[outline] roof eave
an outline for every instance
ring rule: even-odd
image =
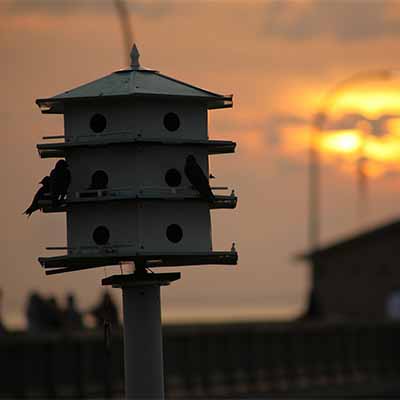
[[[313,260],[315,256],[320,252],[318,251],[312,251],[314,252],[303,253],[294,255],[293,260],[298,262],[311,261]]]
[[[36,103],[43,114],[64,114],[64,104],[78,102],[113,101],[117,99],[122,100],[127,100],[147,98],[171,98],[193,100],[206,103],[208,109],[231,108],[233,105],[233,95],[223,96],[212,98],[208,96],[193,96],[157,94],[134,93],[136,94],[103,96],[64,98],[51,98],[37,99]]]

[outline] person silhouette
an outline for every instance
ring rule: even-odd
[[[97,306],[94,307],[90,312],[91,316],[92,314],[95,319],[96,323],[96,329],[102,329],[106,322],[110,324],[114,327],[120,326],[119,316],[118,314],[118,310],[111,296],[108,291],[104,291],[101,299]]]
[[[27,328],[29,332],[35,334],[40,333],[47,330],[47,328],[44,317],[45,315],[45,309],[44,300],[38,292],[34,291],[29,295],[26,310]]]
[[[67,332],[82,330],[84,327],[82,318],[82,314],[78,310],[76,303],[75,297],[71,292],[67,296],[67,305],[63,313],[63,327]]]

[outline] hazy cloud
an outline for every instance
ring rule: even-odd
[[[354,129],[361,122],[365,120],[364,116],[358,113],[348,113],[346,114],[345,114],[339,118],[333,119],[328,119],[325,124],[324,123],[323,129],[334,130],[345,130]]]
[[[26,15],[39,13],[44,14],[58,16],[69,15],[78,12],[84,12],[92,14],[101,14],[113,12],[115,7],[112,1],[99,1],[89,0],[85,1],[79,0],[13,0],[3,5],[7,13],[13,15]],[[171,12],[173,8],[172,2],[168,1],[126,1],[127,7],[130,13],[151,18],[163,17]]]
[[[303,161],[298,160],[298,159],[286,157],[280,157],[275,160],[274,161],[279,171],[279,173],[291,174],[295,173],[299,174],[304,175],[305,171],[307,168],[307,164]]]
[[[269,144],[274,145],[280,145],[280,140],[283,134],[283,128],[290,126],[302,126],[310,123],[309,119],[293,114],[286,113],[288,114],[276,114],[268,117],[265,123],[265,127],[267,135],[267,140]]]
[[[384,114],[374,119],[370,119],[359,113],[346,113],[338,118],[328,119],[324,125],[322,130],[347,130],[361,128],[360,123],[368,123],[369,133],[374,136],[381,137],[390,133],[388,122],[393,119],[399,119],[400,115],[392,114]],[[281,142],[281,138],[285,135],[285,129],[289,127],[298,127],[311,126],[311,119],[300,116],[293,113],[274,114],[266,118],[265,123],[265,127],[267,142],[273,146],[279,146]]]
[[[314,0],[306,2],[272,1],[267,4],[267,15],[265,27],[265,33],[270,36],[291,40],[300,40],[315,39],[322,36],[329,37],[339,40],[357,40],[376,39],[385,36],[400,36],[400,14],[392,11],[400,8],[400,3],[393,1],[373,1],[369,0],[359,1],[354,0],[348,1],[326,1]]]
[[[393,119],[399,119],[400,115],[392,114],[383,114],[378,118],[372,119],[368,118],[361,114],[357,113],[349,113],[344,115],[337,119],[332,120],[328,120],[324,128],[328,129],[343,130],[353,129],[359,127],[361,123],[367,123],[370,134],[377,137],[381,137],[386,135],[390,133],[388,122]]]

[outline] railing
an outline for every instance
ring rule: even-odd
[[[207,398],[221,396],[235,397],[247,395],[262,396],[266,394],[291,392],[300,393],[309,390],[331,390],[336,387],[364,385],[388,381],[396,381],[400,376],[400,344],[398,340],[400,332],[400,324],[294,324],[270,325],[256,324],[212,327],[171,329],[166,336],[165,355],[168,389],[170,394],[175,396]]]
[[[91,132],[87,134],[73,135],[68,136],[62,135],[55,135],[43,136],[42,139],[45,140],[64,139],[68,143],[90,143],[94,141],[99,139],[103,141],[107,141],[107,139],[111,139],[122,137],[125,139],[128,139],[132,141],[145,141],[158,143],[161,142],[166,143],[170,142],[177,143],[184,143],[188,144],[192,143],[196,144],[200,142],[203,143],[208,140],[208,138],[196,139],[188,139],[170,138],[172,139],[163,138],[158,135],[152,137],[147,135],[144,138],[141,132],[135,132],[131,129],[125,129],[112,132],[107,132],[97,133]],[[224,141],[227,143],[232,143],[229,141]]]
[[[177,188],[161,186],[142,186],[138,188],[132,187],[127,187],[104,189],[87,189],[83,191],[70,193],[68,200],[71,200],[97,197],[116,198],[130,198],[134,197],[147,198],[156,198],[165,197],[172,198],[188,196],[189,197],[200,198],[200,194],[189,186],[184,186]],[[228,190],[228,187],[222,187],[210,187],[214,191]],[[230,197],[235,198],[234,193],[232,193]]]
[[[56,251],[67,250],[70,255],[81,255],[79,256],[88,255],[94,255],[92,254],[101,255],[108,255],[125,251],[136,251],[136,247],[135,243],[131,242],[125,243],[117,243],[109,244],[101,246],[94,245],[70,246],[50,246],[46,247],[46,250],[51,251]]]
[[[86,202],[91,202],[115,200],[146,199],[152,199],[156,200],[160,199],[173,200],[190,198],[193,199],[201,199],[200,194],[189,186],[185,186],[177,188],[173,188],[162,186],[143,186],[138,188],[132,187],[111,188],[101,189],[88,189],[80,191],[76,191],[68,193],[67,202],[64,202],[55,208],[53,208],[50,194],[47,199],[41,200],[39,204],[42,206],[45,212],[58,212],[65,211],[67,203]],[[216,195],[214,202],[209,205],[212,209],[222,208],[235,208],[237,204],[237,198],[233,189],[229,195]],[[221,191],[228,190],[228,187],[222,186],[211,187],[212,191]]]
[[[372,395],[371,390],[389,390],[388,382],[398,382],[400,375],[400,324],[381,323],[337,324],[309,323],[259,324],[184,326],[164,326],[164,356],[166,379],[166,390],[168,398],[208,398],[246,396],[252,397],[286,393],[330,393],[335,388],[357,387],[361,393]],[[40,397],[53,398],[121,397],[123,393],[123,342],[120,333],[113,337],[110,351],[105,348],[102,336],[91,334],[69,336],[43,335],[36,337],[22,335],[2,337],[0,341],[0,354],[3,361],[0,377],[0,396],[4,398]],[[345,390],[342,395],[349,395]]]
[[[50,136],[43,136],[42,139],[45,140],[50,140],[61,139],[65,139],[65,136],[63,135],[52,135]]]
[[[132,130],[121,130],[117,132],[113,132],[97,134],[92,132],[90,134],[70,136],[60,135],[43,136],[42,139],[44,140],[65,139],[66,142],[90,142],[96,139],[104,139],[116,137],[121,136],[121,135],[132,140],[140,138],[142,136],[132,132]]]

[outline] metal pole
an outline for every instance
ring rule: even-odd
[[[313,126],[312,126],[310,134],[309,151],[309,199],[308,203],[309,207],[308,213],[309,219],[308,223],[309,243],[310,252],[317,249],[319,245],[320,235],[320,225],[321,203],[320,198],[321,194],[320,161],[319,143],[321,131],[320,127],[323,123],[325,115],[319,112],[314,118]]]
[[[358,82],[362,82],[369,79],[386,80],[390,80],[399,71],[395,70],[373,70],[371,71],[359,72],[344,80],[335,85],[324,97],[320,105],[319,110],[315,115],[312,121],[309,150],[309,183],[308,222],[308,235],[310,251],[316,250],[319,246],[321,233],[321,187],[322,183],[321,176],[321,154],[318,147],[319,136],[323,133],[323,127],[326,121],[329,110],[338,95],[345,89]]]
[[[319,198],[320,193],[319,184],[319,159],[317,151],[313,144],[315,137],[315,132],[311,132],[311,142],[309,153],[309,213],[308,211],[309,219],[309,247],[311,251],[315,251],[318,246],[319,242],[319,220],[320,212],[319,207],[320,203]]]
[[[124,331],[125,375],[126,399],[164,399],[163,355],[162,350],[161,316],[160,301],[160,286],[156,284],[132,287],[126,286],[122,286],[123,302]]]
[[[367,221],[368,211],[368,185],[367,164],[368,160],[365,154],[365,150],[367,139],[370,134],[370,127],[367,121],[363,121],[358,124],[358,128],[360,132],[360,143],[358,151],[359,152],[358,157],[356,161],[357,173],[357,207],[356,211],[357,217],[356,222],[358,227],[363,226],[361,225]]]
[[[145,269],[145,262],[138,260],[135,264],[135,273],[124,275],[114,275],[103,279],[102,284],[122,289],[123,301],[124,335],[125,391],[126,399],[164,399],[164,377],[161,320],[160,287],[168,285],[172,282],[180,279],[180,273],[175,272],[167,273],[147,273]]]

